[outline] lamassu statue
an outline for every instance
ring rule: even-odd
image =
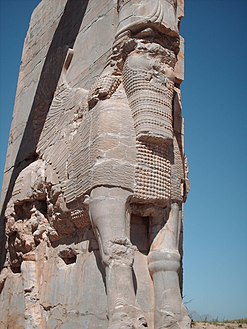
[[[12,267],[19,266],[43,240],[49,245],[57,245],[64,237],[91,226],[99,248],[101,260],[104,267],[109,325],[108,329],[147,328],[161,329],[168,328],[190,328],[190,320],[181,299],[182,273],[181,267],[182,245],[183,207],[189,187],[187,175],[188,170],[183,145],[183,122],[181,114],[180,77],[178,57],[182,50],[178,27],[180,20],[181,1],[171,0],[140,1],[134,0],[118,0],[118,24],[110,55],[101,73],[89,90],[71,87],[67,81],[67,72],[73,56],[73,50],[69,48],[63,70],[36,149],[38,159],[23,170],[18,177],[6,212],[9,249],[9,261]],[[150,299],[152,314],[147,320],[143,306],[136,300],[136,274],[133,267],[136,252],[144,254],[141,267],[149,271],[153,283]],[[68,261],[77,255],[71,248],[60,254]],[[23,215],[23,203],[29,215]]]

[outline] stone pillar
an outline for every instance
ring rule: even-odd
[[[163,229],[160,230],[153,243],[152,248],[148,256],[149,268],[151,274],[154,282],[154,290],[156,303],[154,312],[155,320],[155,328],[159,329],[164,328],[189,328],[190,320],[185,311],[182,301],[181,292],[179,282],[178,271],[180,268],[180,255],[178,250],[178,246],[180,231],[180,211],[178,203],[172,203],[169,217]]]

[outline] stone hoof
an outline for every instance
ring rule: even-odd
[[[132,325],[130,320],[128,314],[127,314],[123,312],[118,312],[114,314],[110,321],[108,329],[132,329]]]
[[[148,325],[144,317],[137,319],[133,325],[132,328],[135,329],[143,329],[148,328]]]
[[[183,316],[181,321],[180,322],[180,327],[183,328],[187,329],[191,328],[191,320],[190,318],[187,314]]]
[[[112,316],[108,329],[143,329],[148,328],[147,322],[146,321],[144,317],[138,309],[134,308],[127,307],[127,310],[125,307],[124,310],[118,311]]]
[[[189,329],[190,327],[190,320],[188,316],[185,316],[181,318],[181,316],[179,316],[179,318],[174,314],[170,312],[161,312],[159,318],[159,324],[157,327],[157,329]]]

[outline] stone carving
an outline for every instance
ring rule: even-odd
[[[73,50],[69,49],[60,78],[36,151],[38,156],[37,160],[24,169],[18,177],[5,214],[7,219],[8,251],[7,262],[14,273],[27,268],[30,273],[35,273],[35,249],[44,242],[49,248],[79,232],[92,229],[98,245],[105,272],[108,325],[109,329],[173,328],[182,329],[190,327],[190,320],[182,302],[180,277],[181,269],[183,206],[189,189],[187,160],[184,155],[180,92],[178,79],[175,71],[180,44],[178,25],[180,19],[177,0],[141,1],[118,0],[119,21],[111,53],[103,71],[89,90],[70,87],[66,79],[68,69],[73,56]],[[154,300],[151,315],[147,315],[137,301],[133,265],[138,248],[146,257],[144,267],[148,268],[153,282],[153,289],[149,304]],[[43,325],[43,309],[33,302],[39,298],[34,276],[26,279],[27,290],[32,292],[25,295],[27,327],[37,328]],[[68,247],[59,251],[59,257],[67,264],[73,263],[80,252],[74,248]],[[133,222],[140,227],[145,222],[146,233],[136,245],[131,239]]]

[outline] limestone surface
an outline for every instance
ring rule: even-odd
[[[182,266],[183,206],[189,190],[188,166],[184,151],[184,135],[180,85],[183,80],[183,39],[179,34],[180,21],[183,16],[183,1],[169,0],[101,0],[62,0],[56,1],[42,0],[33,13],[24,46],[9,142],[2,196],[0,302],[0,328],[51,329],[129,329],[186,329],[190,328],[190,319],[182,301]]]

